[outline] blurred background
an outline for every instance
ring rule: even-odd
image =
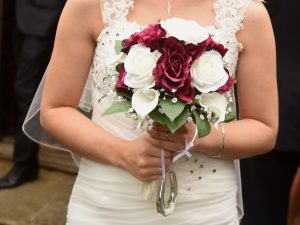
[[[72,186],[75,180],[75,176],[77,169],[70,156],[69,153],[41,148],[39,152],[39,160],[40,166],[39,179],[34,182],[30,182],[16,188],[0,190],[0,225],[64,225],[68,201]],[[17,61],[20,54],[20,47],[22,40],[16,25],[15,8],[15,0],[0,0],[0,97],[0,177],[4,176],[12,166],[13,151],[16,119],[16,100],[13,87],[17,68]]]

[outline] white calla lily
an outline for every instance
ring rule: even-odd
[[[212,117],[212,115],[218,120],[214,121],[214,125],[217,127],[219,123],[224,121],[225,119],[227,104],[227,100],[225,96],[216,92],[211,92],[213,93],[203,93],[200,97],[199,101],[200,105],[206,109],[209,117]]]
[[[151,89],[139,89],[135,91],[132,96],[132,107],[140,118],[140,120],[143,120],[151,111],[155,109],[155,108],[158,104],[159,98],[159,93],[157,90]]]

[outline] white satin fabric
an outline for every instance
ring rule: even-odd
[[[146,201],[142,199],[140,193],[142,183],[123,170],[109,166],[103,165],[84,159],[81,160],[80,169],[72,194],[68,210],[67,225],[153,225],[157,224],[164,225],[239,225],[236,206],[236,186],[233,184],[235,179],[230,170],[233,171],[228,163],[219,166],[220,172],[213,175],[207,172],[207,181],[195,183],[192,181],[186,185],[191,185],[193,192],[184,191],[182,186],[180,186],[179,197],[174,211],[169,217],[163,217],[156,213],[155,199]],[[185,172],[179,169],[177,173],[183,175]],[[183,181],[179,175],[180,185]],[[225,168],[226,172],[220,171]]]

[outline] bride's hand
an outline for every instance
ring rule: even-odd
[[[159,179],[162,175],[160,153],[161,149],[159,147],[152,145],[155,141],[149,134],[145,134],[131,141],[128,141],[126,149],[124,149],[122,157],[122,167],[128,171],[137,178],[142,181],[151,181]],[[165,151],[165,155],[166,171],[170,170],[171,161],[173,156],[172,152],[168,151]]]
[[[154,122],[152,128],[147,130],[149,134],[152,138],[152,144],[157,147],[162,148],[166,150],[174,152],[181,151],[186,148],[185,147],[185,141],[187,140],[188,142],[192,141],[196,131],[196,125],[192,122],[188,122],[186,123],[179,129],[173,134],[171,132],[167,127],[156,122]]]

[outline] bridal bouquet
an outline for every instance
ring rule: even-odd
[[[102,115],[107,115],[120,112],[126,112],[135,122],[136,127],[156,121],[168,127],[173,133],[188,121],[193,120],[197,127],[199,138],[207,135],[210,131],[210,123],[217,125],[218,123],[235,119],[236,115],[230,95],[225,94],[230,91],[234,82],[222,60],[227,50],[222,44],[215,42],[209,33],[195,22],[177,18],[172,18],[149,26],[139,32],[133,34],[127,39],[115,41],[115,52],[120,56],[116,65],[117,76],[113,92],[116,97],[114,102]]]

